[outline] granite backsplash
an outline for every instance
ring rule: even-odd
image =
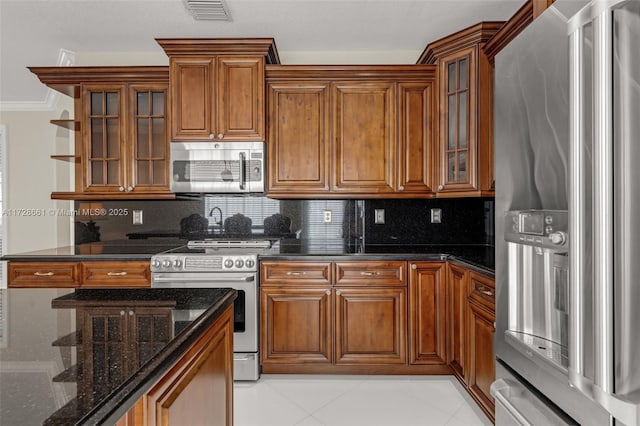
[[[259,238],[264,236],[305,239],[319,242],[340,240],[351,241],[358,239],[368,245],[409,244],[494,244],[493,198],[432,199],[428,200],[275,200],[264,197],[204,196],[199,198],[169,200],[76,202],[75,207],[79,213],[76,217],[76,244],[93,241],[154,238],[190,238],[185,227],[195,222],[205,227],[205,237],[227,237],[232,220],[239,217],[251,225],[248,237]],[[442,223],[431,224],[430,213],[435,207],[442,210]],[[385,224],[374,224],[374,209],[385,209]],[[134,211],[142,211],[142,224],[134,224]],[[331,211],[331,223],[324,222],[325,211]],[[273,235],[274,218],[279,225],[278,235]],[[89,208],[92,216],[86,215]]]

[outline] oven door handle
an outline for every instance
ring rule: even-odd
[[[218,283],[241,282],[250,282],[255,280],[254,275],[248,275],[248,276],[237,278],[222,278],[200,277],[187,277],[189,278],[171,277],[166,278],[164,277],[152,277],[152,281],[157,282],[207,282]]]
[[[243,191],[246,187],[246,179],[245,181],[246,167],[245,161],[246,159],[244,151],[239,153],[240,173],[240,177],[239,188]]]

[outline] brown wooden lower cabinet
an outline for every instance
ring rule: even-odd
[[[77,287],[80,283],[80,262],[8,262],[8,287],[48,287],[52,288],[67,287]]]
[[[409,363],[414,364],[446,364],[445,316],[446,311],[445,304],[445,262],[411,262],[409,280]]]
[[[493,398],[490,393],[490,385],[495,379],[495,361],[493,353],[493,346],[495,327],[494,328],[495,315],[479,305],[475,303],[469,303],[469,328],[468,332],[469,350],[469,362],[468,387],[470,392],[480,404],[480,405],[493,421],[495,404]]]
[[[448,263],[447,268],[447,315],[447,362],[457,377],[465,384],[467,383],[467,361],[466,357],[467,335],[467,292],[469,272],[466,268],[456,264]]]
[[[406,288],[340,288],[335,290],[335,304],[336,308],[335,325],[335,364],[387,364],[394,363],[406,365]]]
[[[168,425],[196,425],[233,426],[233,309],[231,305],[221,316],[186,352],[148,392],[117,422],[117,426]]]
[[[150,287],[150,268],[149,261],[94,261],[72,262],[31,262],[9,261],[8,266],[8,286],[13,288],[26,287],[53,288],[69,287],[78,288],[135,288],[139,287],[146,288]]]
[[[263,364],[276,363],[331,363],[333,359],[332,354],[332,300],[330,287],[319,287],[317,288],[262,288],[261,293],[261,355]]]

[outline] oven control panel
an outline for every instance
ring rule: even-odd
[[[253,254],[240,255],[238,254],[231,255],[217,254],[159,254],[151,257],[151,272],[253,272],[257,271],[257,255]]]

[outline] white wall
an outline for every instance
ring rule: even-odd
[[[49,123],[51,119],[59,118],[65,110],[73,115],[72,100],[60,96],[60,102],[53,111],[17,112],[0,111],[0,123],[6,125],[7,135],[7,168],[6,172],[7,186],[6,202],[3,208],[7,225],[7,254],[11,254],[66,245],[70,242],[70,221],[68,217],[61,219],[54,214],[49,214],[49,209],[70,208],[69,202],[51,200],[50,195],[52,191],[69,190],[73,164],[51,159],[49,155],[71,153],[68,147],[72,140],[72,133]],[[29,216],[17,213],[18,209],[36,209],[44,215]]]

